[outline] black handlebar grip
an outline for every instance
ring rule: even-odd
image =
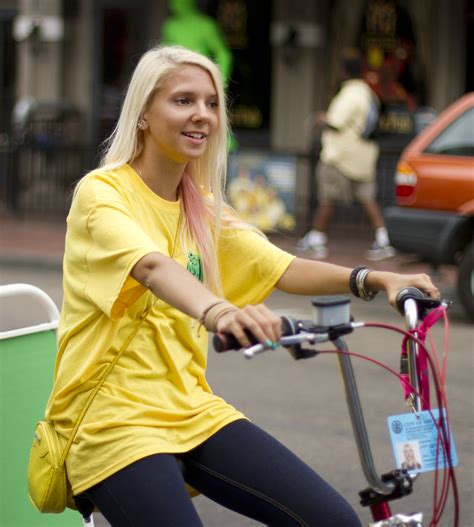
[[[419,289],[414,287],[407,287],[402,289],[397,293],[396,300],[396,305],[399,312],[403,315],[404,313],[404,305],[405,301],[411,298],[416,300],[419,299],[423,299],[427,298],[425,294]]]
[[[219,353],[224,352],[231,350],[237,350],[242,347],[235,337],[231,334],[227,333],[216,333],[213,337],[213,347],[215,351]],[[246,331],[246,335],[252,344],[256,343],[256,340],[253,335]]]
[[[213,346],[215,351],[219,353],[231,350],[238,350],[242,348],[241,344],[238,341],[232,334],[226,333],[218,333],[213,336]],[[285,315],[281,317],[282,329],[282,335],[285,336],[293,335],[297,333],[299,328],[296,320],[291,317]],[[256,344],[258,341],[250,332],[246,331],[247,336],[252,344]]]

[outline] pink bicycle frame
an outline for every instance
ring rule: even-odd
[[[340,352],[338,358],[343,380],[346,395],[346,399],[363,472],[370,487],[361,492],[362,504],[369,507],[374,522],[383,522],[383,525],[389,525],[387,521],[394,520],[393,525],[400,525],[400,515],[393,516],[389,501],[395,498],[411,493],[413,477],[398,471],[380,477],[376,471],[370,445],[350,356],[345,343],[343,339],[339,337],[332,342]],[[411,404],[414,411],[421,411],[429,401],[429,384],[427,376],[428,372],[425,358],[420,352],[420,345],[411,339],[406,339],[406,354],[409,365],[408,381],[415,390],[410,390],[407,396],[412,398]],[[436,310],[436,315],[428,316],[425,323],[419,324],[419,316],[417,302],[409,298],[405,303],[405,318],[409,331],[419,338],[424,338],[428,329],[442,314],[442,310]],[[423,389],[423,402],[416,392]],[[410,386],[405,382],[405,387]],[[376,523],[370,525],[376,527]]]

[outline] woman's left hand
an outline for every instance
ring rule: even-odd
[[[387,294],[389,303],[396,308],[396,297],[399,291],[406,287],[416,287],[426,294],[435,299],[439,299],[441,296],[439,289],[433,283],[431,279],[428,275],[423,273],[417,274],[399,274],[390,272],[370,271],[366,279],[366,285],[369,290],[384,290]]]

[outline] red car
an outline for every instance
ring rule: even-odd
[[[444,111],[434,122],[425,129],[405,148],[399,160],[395,177],[397,206],[385,209],[386,220],[392,245],[402,252],[414,253],[433,265],[452,264],[458,267],[457,287],[460,299],[469,317],[474,320],[474,249],[473,245],[474,219],[474,93],[469,93],[461,98]]]

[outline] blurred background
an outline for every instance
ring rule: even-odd
[[[382,102],[378,196],[382,208],[393,203],[393,176],[398,156],[409,140],[449,104],[474,87],[473,58],[473,31],[474,9],[472,0],[272,0],[187,0],[0,0],[0,214],[20,218],[63,219],[68,209],[72,184],[96,163],[98,147],[113,129],[128,79],[141,54],[152,45],[189,34],[172,25],[173,18],[198,11],[202,19],[195,27],[215,25],[214,38],[222,41],[208,51],[222,66],[227,82],[234,135],[231,142],[230,178],[239,170],[241,157],[267,173],[267,184],[277,186],[288,214],[277,228],[300,233],[307,227],[316,199],[312,171],[318,155],[318,131],[311,125],[314,112],[325,108],[339,86],[339,57],[343,48],[358,47],[364,56],[365,77]],[[359,219],[360,211],[354,210],[336,220],[349,228],[363,228]]]

